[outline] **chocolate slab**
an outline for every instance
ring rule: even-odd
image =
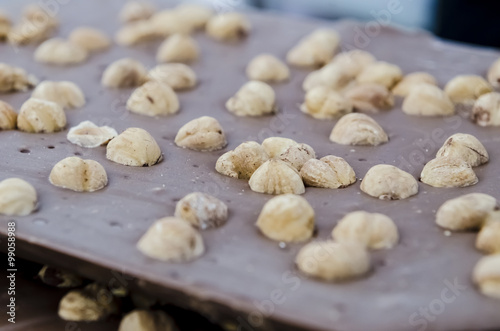
[[[434,222],[436,209],[445,201],[466,193],[481,192],[500,198],[500,128],[481,128],[459,115],[448,118],[423,118],[407,116],[402,112],[400,98],[393,110],[373,115],[390,136],[390,142],[377,147],[339,146],[327,139],[336,121],[319,121],[301,113],[298,106],[303,100],[302,81],[309,71],[292,69],[292,80],[275,86],[280,112],[275,116],[256,118],[238,118],[227,112],[223,105],[247,79],[243,71],[251,58],[265,51],[282,57],[299,39],[320,26],[336,28],[342,36],[344,49],[359,47],[371,52],[379,59],[397,64],[407,73],[420,70],[435,74],[441,86],[457,74],[485,74],[488,67],[499,55],[496,51],[444,43],[424,33],[384,28],[347,21],[333,22],[310,20],[255,13],[248,15],[254,27],[247,40],[236,43],[217,43],[201,33],[196,35],[202,51],[201,59],[192,65],[201,80],[197,88],[179,94],[182,110],[170,117],[151,118],[126,112],[125,102],[133,89],[109,90],[100,86],[100,77],[105,67],[114,60],[128,56],[138,59],[149,67],[154,66],[158,41],[131,48],[115,46],[109,51],[94,55],[83,65],[63,68],[38,64],[33,61],[33,45],[17,49],[0,44],[1,61],[20,66],[42,79],[70,80],[81,86],[87,98],[86,107],[66,111],[70,127],[87,120],[112,126],[120,132],[131,126],[147,129],[159,142],[165,158],[159,165],[148,168],[127,167],[105,160],[105,148],[83,149],[68,143],[65,132],[53,134],[29,134],[16,131],[0,132],[0,179],[16,176],[26,179],[36,187],[40,197],[40,210],[28,217],[1,217],[0,231],[5,234],[7,220],[17,220],[17,255],[73,270],[91,278],[112,281],[121,280],[132,288],[140,288],[177,304],[201,311],[232,329],[401,331],[408,330],[488,330],[500,328],[500,302],[481,295],[471,282],[471,271],[481,255],[474,247],[475,233],[454,233],[448,236]],[[431,159],[447,137],[457,132],[470,133],[479,138],[491,154],[491,162],[475,169],[480,181],[476,186],[460,189],[437,189],[421,183],[419,194],[404,201],[381,201],[366,195],[359,190],[360,183],[338,190],[308,188],[304,196],[315,209],[318,239],[327,239],[336,222],[346,213],[360,209],[389,215],[399,227],[402,240],[393,250],[372,253],[373,269],[370,275],[358,280],[335,284],[308,279],[298,273],[292,262],[301,245],[289,245],[283,248],[259,234],[254,224],[263,205],[271,196],[251,192],[246,181],[230,179],[216,173],[214,167],[217,157],[246,140],[261,140],[269,136],[287,137],[312,145],[319,157],[331,154],[343,157],[351,164],[360,180],[371,166],[381,163],[396,165],[418,177],[423,165]],[[230,209],[230,219],[223,228],[202,232],[208,250],[202,258],[190,264],[169,264],[149,259],[136,250],[135,243],[156,219],[174,214],[175,202],[192,191],[207,192],[225,201]],[[108,171],[109,186],[101,191],[83,194],[52,187],[47,180],[52,165],[71,154],[99,161]],[[121,1],[70,1],[57,7],[62,22],[59,36],[67,36],[70,30],[80,25],[92,25],[112,35],[118,29],[117,14]],[[230,145],[222,152],[203,153],[177,148],[173,142],[177,130],[188,121],[204,114],[218,118],[225,130]],[[28,92],[0,96],[18,108],[29,96]],[[22,1],[9,2],[7,10],[17,13]],[[5,240],[0,249],[6,250]]]

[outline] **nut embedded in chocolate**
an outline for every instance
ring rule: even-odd
[[[0,131],[3,130],[12,130],[16,129],[17,125],[17,114],[14,110],[11,105],[5,102],[0,100]]]
[[[445,92],[436,86],[428,84],[419,84],[411,89],[403,102],[402,109],[407,115],[426,116],[450,116],[455,113],[455,109],[453,103]]]
[[[300,174],[303,180],[305,185],[315,187],[335,189],[346,187],[356,182],[355,172],[349,164],[342,158],[330,155],[324,157],[319,160],[313,158],[307,161],[300,170]]]
[[[143,64],[138,61],[131,58],[123,58],[112,63],[106,68],[102,76],[101,84],[106,87],[117,88],[126,88],[139,86],[146,82],[147,76],[147,71]]]
[[[199,192],[195,192],[189,194],[184,197],[177,203],[174,216],[186,220],[194,226],[203,230],[207,229],[220,227],[225,224],[228,218],[228,208],[226,204],[220,200],[210,195]]]
[[[389,139],[383,128],[372,118],[364,114],[356,113],[352,113],[344,116],[339,120],[333,129],[330,136],[330,141],[343,145],[357,145],[376,146],[388,142]]]
[[[486,149],[480,141],[475,137],[473,135],[461,133],[457,133],[448,138],[444,144],[437,153],[435,157],[451,157],[460,159],[468,163],[470,166],[475,167],[487,163],[489,160],[489,155]]]
[[[279,59],[273,55],[265,53],[257,56],[251,60],[246,69],[246,74],[250,80],[257,80],[267,82],[281,82],[289,79],[290,75],[290,71],[287,65]]]
[[[127,101],[126,107],[130,111],[139,114],[148,116],[169,115],[179,112],[180,106],[179,101],[176,93],[170,86],[161,82],[153,80],[145,83],[134,91]]]
[[[460,75],[455,77],[447,83],[444,89],[445,93],[449,96],[453,103],[457,104],[461,104],[472,105],[481,95],[492,92],[493,90],[492,86],[483,78],[477,75]]]
[[[451,157],[438,157],[428,162],[424,167],[421,174],[421,180],[422,182],[434,187],[465,187],[475,185],[479,181],[471,165],[462,159]]]
[[[33,91],[31,97],[45,100],[54,102],[58,104],[62,107],[66,109],[77,108],[81,107],[85,105],[85,97],[81,89],[75,83],[68,81],[42,81]]]
[[[471,116],[472,120],[477,124],[484,127],[489,126],[500,126],[500,93],[495,92],[491,92],[483,95],[477,99],[474,105]]]
[[[304,104],[300,107],[301,111],[317,119],[335,119],[352,112],[353,106],[350,100],[339,93],[325,86],[319,86],[309,90],[306,94]]]
[[[224,13],[213,16],[206,24],[206,31],[207,35],[217,40],[222,41],[232,41],[241,39],[247,36],[251,29],[251,25],[248,19],[242,14],[233,12],[234,13]]]
[[[371,196],[384,200],[396,200],[405,199],[417,194],[418,192],[418,183],[412,175],[394,166],[385,164],[381,164],[371,167],[363,179],[360,187],[362,191]]]
[[[259,116],[271,114],[276,111],[275,98],[275,93],[272,87],[265,83],[260,81],[249,81],[239,89],[235,95],[226,102],[226,109],[238,116]]]
[[[37,193],[34,187],[24,180],[17,178],[9,178],[0,182],[0,214],[10,216],[25,216],[31,214],[36,209],[37,201]]]
[[[17,123],[18,129],[22,131],[34,133],[50,133],[60,131],[64,129],[66,125],[66,117],[63,108],[55,102],[48,101],[34,98],[30,98],[22,105],[18,116]]]
[[[152,166],[158,163],[162,160],[162,153],[156,141],[146,130],[139,128],[129,128],[108,143],[107,147],[106,158],[114,162],[128,166],[132,166],[143,167]]]
[[[72,190],[78,192],[93,192],[104,188],[108,182],[107,174],[103,166],[95,160],[84,160],[78,157],[74,156],[72,157],[68,157],[58,162],[52,169],[49,178],[50,183],[55,186]]]
[[[175,62],[190,62],[198,59],[200,55],[200,51],[196,41],[188,35],[178,34],[174,34],[166,39],[160,46],[158,50],[156,58],[158,63]]]
[[[267,161],[258,168],[252,175],[249,181],[250,188],[255,192],[269,194],[284,194],[288,193],[297,194],[302,194],[306,191],[302,179],[297,170],[285,162],[275,159]]]
[[[207,116],[203,116],[192,120],[180,128],[175,138],[175,144],[180,147],[198,151],[207,152],[223,149],[227,144],[227,142],[223,128],[215,118]]]
[[[261,145],[253,141],[249,141],[241,144],[232,151],[230,151],[224,154],[217,160],[215,168],[217,172],[230,177],[240,179],[249,179],[256,170],[265,162],[269,160],[269,156]]]

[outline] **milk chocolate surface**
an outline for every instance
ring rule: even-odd
[[[129,113],[124,106],[133,89],[112,90],[100,86],[101,74],[107,65],[122,57],[133,57],[152,69],[159,41],[127,48],[114,45],[108,52],[93,54],[85,64],[72,67],[57,67],[35,63],[33,59],[34,46],[14,48],[6,44],[0,45],[0,61],[22,67],[40,79],[69,80],[78,84],[86,95],[87,103],[83,108],[66,111],[69,128],[85,120],[114,127],[119,133],[129,127],[143,127],[155,137],[165,155],[163,161],[152,167],[137,168],[120,165],[107,160],[105,147],[85,150],[66,141],[67,131],[53,134],[30,134],[17,131],[0,131],[0,180],[19,176],[34,185],[39,195],[40,209],[28,217],[0,217],[0,232],[5,235],[8,221],[16,220],[17,254],[25,258],[66,268],[101,281],[121,281],[132,288],[139,288],[176,304],[197,310],[234,329],[389,331],[424,330],[491,330],[500,328],[500,302],[481,295],[471,281],[472,269],[482,255],[474,247],[476,233],[453,233],[447,236],[435,223],[435,212],[444,201],[467,193],[482,192],[500,198],[500,129],[477,127],[465,116],[467,109],[460,109],[457,116],[445,118],[424,118],[404,115],[399,97],[394,108],[372,116],[390,136],[389,143],[376,147],[340,146],[327,139],[336,121],[316,120],[299,111],[304,95],[300,85],[309,70],[293,68],[291,81],[274,85],[280,110],[277,115],[257,118],[236,117],[225,110],[224,104],[246,81],[245,66],[255,56],[266,51],[282,58],[304,36],[319,27],[336,28],[342,37],[343,49],[361,48],[373,53],[378,59],[399,65],[405,73],[426,71],[436,76],[441,87],[457,74],[476,74],[484,76],[489,66],[500,55],[496,51],[446,43],[424,33],[384,28],[366,33],[364,24],[348,21],[327,22],[253,13],[249,15],[253,28],[248,38],[240,42],[222,43],[211,40],[202,33],[194,34],[203,54],[192,66],[200,79],[196,89],[179,93],[181,111],[173,116],[153,118]],[[334,226],[346,213],[360,209],[389,215],[399,227],[401,240],[393,250],[372,252],[372,272],[364,278],[335,284],[309,279],[299,274],[294,265],[294,257],[302,245],[288,245],[284,248],[260,235],[254,224],[263,205],[271,196],[252,192],[246,181],[227,178],[215,172],[216,158],[247,140],[261,141],[270,136],[287,137],[312,146],[318,157],[333,155],[343,157],[351,164],[360,180],[348,188],[335,190],[308,188],[304,196],[316,211],[317,239],[328,239]],[[418,178],[425,163],[432,159],[447,137],[457,132],[473,134],[485,145],[491,156],[489,163],[475,169],[480,182],[472,187],[456,189],[433,188],[420,182],[419,194],[403,201],[381,201],[360,192],[360,181],[371,166],[382,163],[398,166]],[[229,222],[221,228],[202,232],[208,252],[201,258],[189,264],[169,264],[147,258],[135,248],[136,242],[156,219],[173,215],[176,201],[195,190],[211,194],[226,202],[230,211]],[[73,155],[96,160],[104,166],[109,176],[109,186],[93,193],[78,193],[51,186],[48,179],[51,168],[60,160]],[[74,27],[88,25],[102,29],[112,36],[119,28],[117,13],[122,1],[68,1],[57,9],[61,24],[58,36],[67,36]],[[203,153],[177,148],[173,142],[178,129],[187,122],[204,114],[217,118],[225,129],[229,145],[219,152]],[[18,109],[31,93],[27,92],[0,96]],[[7,11],[17,15],[24,1],[1,3]],[[0,248],[6,250],[5,239]]]

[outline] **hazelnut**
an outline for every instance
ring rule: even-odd
[[[290,70],[286,64],[276,57],[270,54],[262,54],[257,56],[251,60],[246,69],[246,74],[250,80],[255,80],[267,82],[280,82],[288,80],[290,76]]]
[[[133,59],[129,58],[123,58],[112,63],[106,68],[103,74],[102,79],[102,85],[106,87],[117,88],[123,88],[134,87],[142,85],[146,80],[147,75],[147,71],[145,67],[139,62]]]
[[[275,98],[275,93],[272,87],[263,82],[257,81],[251,81],[244,84],[235,95],[227,101],[226,108],[231,112],[238,116],[260,116],[273,113],[276,111]]]
[[[494,254],[481,258],[474,268],[473,274],[473,278],[474,282],[479,288],[482,294],[489,297],[496,299],[500,299],[500,254]]]
[[[420,84],[413,87],[405,98],[401,109],[407,114],[421,116],[449,116],[454,114],[455,112],[454,106],[452,102],[445,92],[436,86],[427,84]]]
[[[59,306],[58,314],[61,319],[68,321],[88,321],[86,322],[102,320],[110,315],[118,312],[118,306],[113,297],[112,293],[105,288],[95,283],[93,283],[86,286],[85,288],[68,292],[60,301]]]
[[[137,244],[138,250],[148,257],[159,260],[169,262],[186,262],[191,261],[199,257],[203,254],[205,249],[202,237],[198,231],[194,228],[189,223],[182,219],[174,217],[167,217],[159,220],[154,223],[141,238]]]
[[[339,120],[331,132],[330,139],[333,142],[344,145],[367,145],[376,146],[388,142],[389,139],[383,128],[379,126],[377,122],[365,114],[353,113],[344,116]]]
[[[115,36],[115,40],[117,44],[124,46],[130,46],[149,41],[158,39],[162,37],[162,34],[158,30],[156,26],[149,20],[143,21],[137,21],[126,25],[119,29]]]
[[[169,115],[178,112],[180,107],[178,98],[175,92],[169,85],[156,81],[149,81],[135,90],[127,101],[127,109],[135,113],[148,116]]]
[[[302,180],[297,170],[281,160],[269,160],[262,164],[251,176],[249,182],[250,187],[254,192],[269,194],[284,194],[288,193],[297,194],[302,194],[306,191]]]
[[[128,1],[122,8],[119,14],[120,21],[127,23],[142,20],[146,20],[150,18],[154,13],[155,9],[151,3],[144,1]]]
[[[189,222],[194,226],[201,229],[217,228],[225,224],[228,218],[228,208],[226,204],[220,200],[210,195],[198,192],[195,192],[187,195],[177,203],[175,211],[175,216]]]
[[[262,142],[262,146],[264,150],[271,159],[277,157],[284,152],[291,146],[297,145],[298,143],[292,139],[281,137],[269,137]]]
[[[0,214],[10,216],[25,216],[31,214],[36,209],[37,203],[37,193],[33,186],[24,180],[17,178],[9,178],[0,182]]]
[[[332,236],[335,241],[340,242],[355,242],[364,246],[368,249],[378,250],[383,249],[391,249],[396,245],[399,239],[398,230],[392,219],[385,215],[377,213],[370,213],[363,211],[356,211],[348,214],[341,219],[332,231]]]
[[[490,84],[495,88],[500,88],[500,58],[493,63],[489,69],[487,74],[487,78]]]
[[[333,90],[339,91],[347,87],[351,83],[355,77],[351,74],[353,73],[348,71],[348,68],[336,63],[331,63],[318,70],[312,72],[305,77],[302,87],[306,92],[318,87],[326,87]]]
[[[484,127],[489,126],[500,126],[500,93],[494,92],[490,93],[487,93],[478,98],[475,103],[473,108],[471,117],[474,122],[479,125]]]
[[[189,26],[191,30],[195,30],[204,28],[209,20],[210,20],[214,13],[211,9],[205,6],[193,3],[182,3],[175,8],[175,13],[183,23]]]
[[[287,55],[287,62],[292,65],[302,67],[320,67],[330,62],[338,48],[340,43],[340,37],[336,31],[327,29],[317,29],[310,34],[299,41],[299,43],[290,50]]]
[[[197,82],[197,77],[194,71],[188,66],[184,64],[180,63],[169,63],[159,65],[149,71],[148,78],[151,80],[155,80],[162,83],[169,85],[172,89],[177,90],[189,89],[195,86]]]
[[[3,41],[8,38],[7,37],[12,25],[12,23],[8,15],[4,12],[0,10],[0,41]]]
[[[437,86],[437,80],[431,74],[424,72],[416,72],[406,75],[392,90],[393,94],[399,96],[406,97],[414,87],[423,84],[427,84]]]
[[[39,45],[34,54],[35,61],[42,63],[57,65],[72,65],[80,63],[86,60],[88,56],[88,52],[83,48],[61,38],[52,38]]]
[[[339,93],[325,86],[319,86],[310,90],[306,93],[305,100],[300,109],[303,112],[310,115],[315,118],[320,119],[333,119],[338,118],[348,113],[352,112],[353,107],[350,101]]]
[[[350,76],[354,78],[364,70],[368,66],[376,62],[376,60],[374,56],[368,52],[360,50],[350,50],[352,51],[343,52],[335,56],[331,62],[331,63],[336,65],[336,66],[344,68],[345,71],[349,73]]]
[[[368,272],[370,268],[370,258],[368,253],[362,245],[352,242],[348,242],[340,243],[332,241],[317,241],[305,245],[299,252],[296,258],[296,264],[300,271],[309,276],[329,281],[335,282],[342,281],[362,276]]]
[[[114,162],[128,166],[140,166],[138,167],[153,166],[162,160],[162,154],[160,148],[154,138],[145,130],[138,128],[129,128],[110,141],[107,146],[107,151],[106,158]]]
[[[168,10],[163,10],[154,14],[149,21],[150,21],[153,26],[155,30],[160,36],[165,37],[176,34],[180,34],[187,35],[191,33],[195,28],[191,20],[187,19],[185,14],[180,13],[174,9],[166,9]]]
[[[436,223],[443,228],[455,231],[461,231],[478,229],[482,227],[489,213],[498,208],[497,200],[492,196],[480,193],[473,193],[465,195],[446,201],[438,210],[436,214]]]
[[[314,149],[310,146],[306,144],[296,144],[290,146],[277,156],[276,158],[287,163],[299,171],[300,171],[302,167],[307,161],[316,157]]]
[[[251,25],[247,18],[243,15],[239,13],[232,12],[228,13],[219,14],[214,16],[207,22],[206,27],[206,33],[211,37],[217,40],[224,41],[229,41],[241,39],[247,36],[251,29]]]
[[[166,39],[160,46],[158,50],[156,58],[158,62],[162,63],[169,62],[188,62],[193,61],[198,59],[200,51],[196,42],[193,38],[188,35],[174,34]]]
[[[38,83],[37,79],[33,76],[26,73],[26,71],[20,68],[11,66],[4,63],[0,63],[0,92],[6,92],[25,91],[29,88],[34,86]]]
[[[34,98],[41,99],[54,102],[58,104],[62,107],[67,109],[70,108],[77,108],[81,107],[85,105],[85,97],[83,93],[79,87],[75,83],[68,81],[43,81],[33,90],[31,97]]]
[[[324,157],[319,160],[315,159],[311,159],[306,162],[300,170],[300,174],[306,186],[335,189],[346,187],[356,182],[356,178],[354,170],[352,168],[343,158],[330,155]]]
[[[96,161],[92,160],[85,160],[75,156],[71,157],[68,157],[60,161],[53,167],[49,177],[50,183],[55,186],[79,192],[93,192],[103,188],[107,185],[108,181],[106,172],[102,165]]]
[[[38,277],[44,284],[55,287],[62,288],[69,288],[78,287],[82,285],[83,279],[77,275],[69,272],[51,267],[45,264],[38,273]]]
[[[16,129],[17,123],[17,114],[14,110],[11,105],[5,102],[0,100],[0,131],[3,130],[12,130]]]
[[[74,127],[70,128],[66,138],[72,143],[82,147],[89,148],[94,148],[100,146],[105,145],[112,139],[118,135],[115,129],[110,127],[106,126],[99,127],[90,121],[84,121]]]
[[[258,218],[256,225],[265,236],[275,241],[288,242],[300,242],[305,241],[311,238],[314,232],[315,214],[313,209],[306,199],[293,194],[284,194],[270,199],[264,206]]]
[[[418,183],[412,175],[394,166],[385,164],[379,164],[370,168],[363,179],[360,187],[362,191],[371,196],[383,200],[400,200],[408,198],[418,193]]]
[[[18,129],[22,131],[34,133],[50,133],[60,131],[64,129],[66,125],[66,117],[63,108],[55,102],[48,101],[34,98],[30,98],[22,105],[18,116],[17,123]]]
[[[451,157],[460,159],[466,162],[471,166],[474,167],[481,165],[489,161],[489,156],[487,151],[481,142],[475,137],[469,134],[457,133],[448,138],[444,144],[437,153],[436,157]]]
[[[478,179],[470,164],[462,159],[451,157],[439,157],[432,160],[426,164],[421,173],[421,180],[422,182],[434,187],[465,187],[475,185],[478,181]]]
[[[454,78],[447,83],[444,90],[454,104],[463,104],[470,105],[474,104],[475,100],[482,95],[493,91],[493,89],[489,83],[485,79],[480,76],[474,75],[459,75]]]
[[[111,44],[109,37],[99,30],[94,28],[88,27],[80,27],[73,30],[69,35],[68,40],[72,43],[79,46],[84,49],[90,52],[106,50]]]
[[[172,318],[162,311],[149,311],[145,310],[135,309],[123,317],[120,323],[118,331],[178,331]]]
[[[394,104],[394,98],[390,91],[384,85],[369,83],[356,85],[346,91],[344,95],[346,99],[350,101],[356,110],[363,112],[367,112],[376,113],[380,110],[385,110],[393,108]]]
[[[189,122],[180,128],[175,138],[175,144],[180,147],[186,148],[198,151],[213,151],[223,149],[227,144],[225,134],[221,125],[215,118],[207,116],[203,116]]]
[[[57,18],[39,5],[33,4],[24,8],[23,12],[23,16],[19,24],[10,29],[7,38],[10,43],[16,45],[22,45],[32,43],[40,42],[48,38],[59,24]]]
[[[393,87],[403,78],[403,74],[401,69],[396,65],[381,61],[370,64],[365,67],[359,74],[356,79],[358,83],[373,83],[382,85],[389,89]]]
[[[249,141],[241,144],[232,151],[225,153],[217,160],[216,167],[216,171],[222,174],[233,178],[242,179],[249,179],[256,170],[265,162],[270,159],[263,147],[255,141]]]
[[[488,254],[493,254],[500,253],[500,211],[497,210],[489,213],[484,222],[484,225],[479,233],[477,237],[476,244],[476,248]]]

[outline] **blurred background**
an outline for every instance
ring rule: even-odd
[[[327,19],[352,18],[366,21],[386,19],[388,11],[390,15],[390,24],[425,29],[443,38],[462,42],[495,47],[500,47],[500,27],[497,22],[497,16],[500,12],[500,1],[496,0],[207,0],[218,10],[228,10],[229,8],[248,7],[285,12],[301,16],[309,16]]]

